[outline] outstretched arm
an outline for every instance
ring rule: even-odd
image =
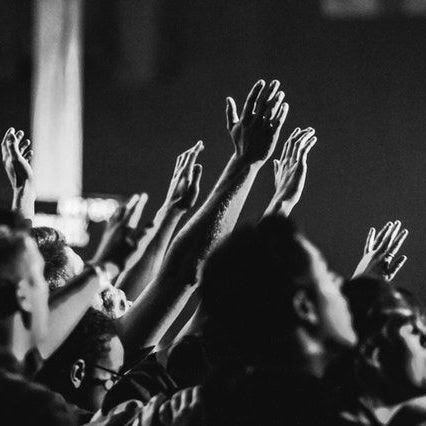
[[[116,286],[122,289],[130,300],[135,300],[146,286],[157,276],[163,263],[164,257],[174,232],[183,215],[194,206],[199,193],[199,187],[202,171],[202,165],[194,164],[194,160],[204,147],[200,140],[195,146],[181,154],[177,159],[175,168],[166,198],[162,206],[157,213],[154,222],[154,226],[150,229],[141,241],[138,248],[137,259],[133,261],[133,266],[119,277]]]
[[[296,128],[284,145],[282,154],[279,160],[274,160],[275,192],[264,214],[265,215],[276,214],[280,214],[287,217],[300,199],[305,185],[307,170],[307,160],[309,152],[316,142],[315,130],[312,128],[307,128],[303,130]]]
[[[376,237],[376,232],[375,228],[370,228],[367,238],[362,259],[357,266],[353,276],[354,277],[364,274],[383,279],[388,282],[392,281],[396,275],[403,266],[407,260],[406,256],[401,256],[396,259],[394,259],[399,251],[408,235],[408,230],[404,228],[401,232],[401,221],[389,222],[380,230]]]
[[[53,294],[49,302],[50,309],[48,338],[39,349],[41,354],[45,358],[49,357],[69,335],[92,303],[94,296],[107,286],[111,278],[115,277],[122,268],[130,255],[136,248],[135,230],[147,199],[146,193],[141,196],[134,196],[126,206],[111,220],[106,229],[102,240],[94,259],[83,272]],[[135,224],[132,228],[131,223]]]
[[[33,170],[30,164],[33,153],[30,140],[24,138],[24,133],[21,129],[16,133],[14,128],[9,128],[6,133],[1,144],[3,164],[13,191],[13,195],[12,210],[20,212],[26,220],[33,220],[34,216],[34,208],[36,197],[34,186]]]
[[[265,89],[265,83],[262,79],[254,85],[246,101],[240,117],[238,117],[235,101],[231,98],[227,98],[227,117],[228,129],[234,144],[235,150],[217,183],[205,202],[173,240],[158,278],[151,282],[128,312],[121,319],[121,329],[124,342],[130,345],[156,344],[173,320],[176,313],[174,309],[191,291],[191,287],[196,283],[198,267],[215,244],[233,230],[255,178],[260,169],[272,154],[275,148],[280,132],[288,111],[288,104],[284,102],[284,93],[279,90],[279,81],[274,81]]]

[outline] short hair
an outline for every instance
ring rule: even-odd
[[[51,291],[63,286],[67,280],[71,278],[68,274],[66,268],[68,261],[66,250],[65,250],[67,246],[65,238],[58,230],[48,227],[36,227],[31,229],[30,236],[34,239],[45,262],[44,275]]]
[[[275,217],[268,217],[255,226],[248,225],[236,231],[212,252],[207,260],[202,273],[200,283],[202,309],[207,319],[203,332],[205,336],[216,336],[243,346],[250,345],[253,350],[255,341],[258,347],[265,347],[265,351],[276,349],[290,336],[294,328],[295,318],[292,303],[295,292],[301,288],[310,288],[309,280],[299,280],[298,278],[306,277],[310,269],[309,257],[299,240],[295,226],[287,219]]]
[[[0,225],[0,319],[5,318],[11,315],[19,309],[16,297],[16,284],[14,280],[14,266],[20,254],[25,248],[25,239],[28,235],[21,230],[15,231],[4,225]]]
[[[70,380],[70,370],[75,361],[79,359],[83,359],[88,367],[98,362],[110,349],[107,344],[117,333],[114,321],[101,312],[90,308],[67,339],[60,347],[45,363],[38,375],[38,380],[46,385],[52,390],[61,394],[67,399],[72,400],[72,388]]]

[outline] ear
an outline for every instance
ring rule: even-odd
[[[311,325],[317,325],[319,322],[319,317],[314,303],[304,289],[302,289],[297,291],[293,297],[293,305],[294,311],[296,315],[300,320],[308,323]]]
[[[77,359],[73,364],[71,368],[70,375],[70,379],[74,387],[77,389],[80,387],[84,379],[85,375],[85,361],[81,359]]]
[[[16,287],[16,298],[18,306],[20,310],[27,313],[31,313],[32,309],[31,295],[30,288],[30,284],[25,280],[20,280]]]

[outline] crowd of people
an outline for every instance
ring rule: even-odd
[[[1,425],[117,425],[164,426],[313,425],[426,425],[426,326],[424,310],[415,296],[391,283],[408,258],[399,254],[408,233],[399,221],[391,221],[380,229],[370,228],[360,261],[351,277],[343,277],[328,264],[321,250],[288,218],[302,195],[306,180],[309,154],[317,141],[314,128],[295,128],[277,156],[280,135],[289,110],[280,82],[259,80],[251,89],[239,113],[234,99],[227,97],[226,120],[234,151],[210,194],[180,229],[178,224],[196,205],[203,168],[197,160],[205,145],[200,141],[178,157],[164,202],[147,226],[140,225],[148,195],[136,194],[112,216],[94,256],[83,260],[67,243],[60,229],[33,226],[35,195],[31,143],[21,130],[8,129],[1,144],[3,164],[13,190],[12,208],[0,210],[0,365]],[[234,228],[257,175],[273,156],[274,193],[259,221]]]

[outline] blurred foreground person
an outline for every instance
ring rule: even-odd
[[[426,395],[426,327],[420,306],[407,292],[393,288],[385,282],[370,278],[361,277],[347,283],[345,291],[349,298],[354,317],[354,323],[359,335],[359,345],[348,363],[343,363],[334,373],[337,384],[337,393],[341,399],[340,417],[349,425],[399,425],[417,425],[426,423],[426,398],[415,399]]]
[[[49,312],[48,307],[48,287],[43,275],[44,262],[33,240],[26,234],[22,232],[14,232],[5,227],[0,227],[0,349],[1,353],[0,364],[0,393],[2,397],[2,423],[13,425],[69,425],[74,424],[74,417],[62,398],[43,387],[33,383],[28,376],[27,365],[28,358],[42,343],[47,337]]]

